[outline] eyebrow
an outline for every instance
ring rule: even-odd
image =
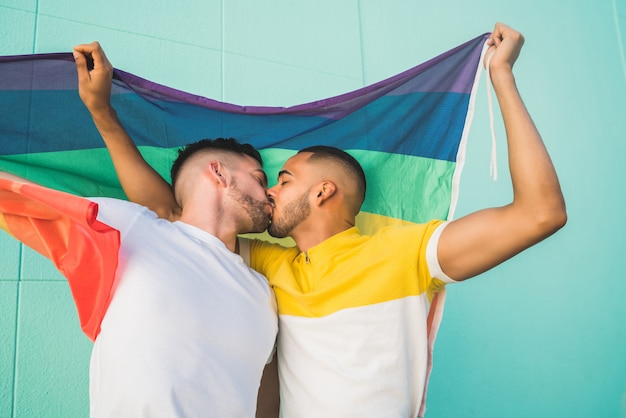
[[[279,172],[277,177],[279,178],[283,175],[289,175],[293,177],[293,174],[289,171],[284,169],[280,171]]]

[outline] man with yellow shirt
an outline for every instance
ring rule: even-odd
[[[427,318],[432,296],[443,284],[453,282],[439,269],[436,251],[437,243],[444,226],[443,221],[432,221],[426,224],[386,228],[371,236],[361,235],[353,222],[364,196],[365,178],[356,160],[342,151],[327,147],[313,147],[301,151],[287,162],[279,176],[279,183],[267,192],[276,205],[269,233],[277,237],[292,236],[299,246],[289,249],[259,240],[250,241],[251,267],[269,278],[278,302],[280,323],[277,351],[280,381],[281,415],[286,417],[313,416],[416,416],[423,403],[428,371]]]
[[[267,192],[274,205],[270,235],[294,238],[297,247],[287,248],[257,240],[242,242],[241,254],[250,253],[252,267],[267,276],[275,292],[279,310],[280,330],[277,348],[280,380],[281,415],[287,417],[413,417],[423,415],[430,360],[428,354],[428,316],[433,295],[445,284],[464,280],[486,271],[547,237],[562,227],[566,221],[565,205],[556,173],[539,134],[518,93],[512,69],[524,42],[521,33],[497,23],[489,40],[489,69],[506,128],[509,151],[509,163],[514,195],[511,203],[502,207],[485,209],[450,222],[435,220],[425,224],[387,228],[372,236],[362,236],[354,224],[365,194],[365,178],[358,162],[343,151],[328,147],[312,147],[301,151],[286,162],[279,174],[278,183]],[[177,220],[179,209],[167,183],[142,160],[109,104],[110,65],[99,47],[89,51],[96,63],[88,78],[86,66],[78,59],[79,91],[114,159],[123,186],[129,198],[153,209],[163,218]]]

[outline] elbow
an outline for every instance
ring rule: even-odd
[[[566,225],[567,221],[567,213],[565,205],[563,202],[546,210],[536,217],[536,228],[538,235],[544,238],[549,236],[555,233]]]
[[[562,228],[566,225],[568,218],[567,212],[565,207],[563,204],[563,208],[560,211],[558,216],[556,230],[558,230]]]
[[[555,192],[547,195],[553,197],[550,199],[545,200],[550,203],[546,206],[549,212],[548,219],[550,231],[550,234],[555,233],[566,225],[568,218],[566,207],[565,199],[559,186]]]
[[[565,226],[567,222],[567,214],[565,210],[562,210],[552,216],[548,229],[550,235],[556,232]]]

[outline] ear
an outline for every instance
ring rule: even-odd
[[[215,160],[211,160],[206,167],[205,172],[211,182],[214,182],[222,186],[226,186],[227,182],[225,176],[225,168],[219,161]]]
[[[315,197],[317,205],[321,206],[329,199],[334,196],[337,190],[335,183],[331,181],[327,180],[321,183],[313,189],[317,195]]]

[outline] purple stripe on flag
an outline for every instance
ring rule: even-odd
[[[418,92],[452,92],[469,94],[473,84],[476,66],[481,50],[474,46],[484,43],[489,34],[483,34],[420,65],[387,79],[355,91],[330,98],[290,107],[241,106],[217,101],[164,86],[120,70],[115,70],[115,78],[132,87],[131,89],[114,85],[112,94],[131,94],[138,93],[147,98],[162,101],[177,101],[232,113],[263,115],[288,114],[303,116],[315,116],[330,119],[338,119],[384,95],[394,96]],[[72,53],[55,53],[0,57],[0,62],[11,62],[11,65],[5,65],[0,80],[0,90],[77,90],[77,82]]]

